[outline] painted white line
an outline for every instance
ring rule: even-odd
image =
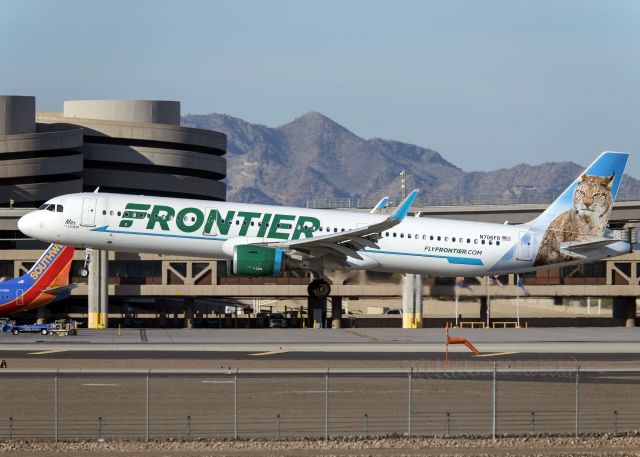
[[[42,355],[56,353],[64,352],[67,350],[63,350],[59,349],[61,350],[48,350],[36,352],[28,353],[30,355]]]
[[[82,386],[97,387],[107,387],[118,386],[119,384],[100,383],[86,383],[81,385],[84,385]]]
[[[201,383],[220,384],[232,384],[235,382],[230,380],[228,381],[210,380],[209,380],[202,380]]]
[[[474,356],[477,357],[489,357],[498,356],[509,355],[518,354],[518,352],[494,352],[496,353],[479,354]]]
[[[279,350],[281,351],[273,351],[257,353],[249,354],[252,356],[264,356],[282,354],[287,352],[289,351],[283,351]]]

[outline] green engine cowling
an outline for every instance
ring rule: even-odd
[[[257,246],[238,245],[234,249],[234,254],[232,264],[232,274],[240,276],[256,277],[273,276],[279,276],[284,269],[285,259],[283,250]]]

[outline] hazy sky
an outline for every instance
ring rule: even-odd
[[[449,160],[467,171],[496,169],[524,162],[534,164],[552,160],[570,160],[587,165],[602,150],[624,150],[632,153],[628,172],[640,178],[640,1],[531,0],[406,1],[273,1],[0,1],[0,94],[36,95],[39,110],[61,110],[64,99],[105,98],[170,99],[182,101],[182,113],[223,113],[275,127],[309,111],[319,111],[361,136],[391,138],[437,149]]]

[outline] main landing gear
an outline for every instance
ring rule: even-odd
[[[84,264],[82,268],[80,269],[79,273],[82,278],[86,277],[90,274],[88,269],[91,262],[92,249],[89,248],[85,250],[85,255]]]
[[[308,289],[307,287],[309,297],[321,299],[327,298],[330,294],[331,288],[329,284],[326,280],[322,279],[315,279],[308,285]]]

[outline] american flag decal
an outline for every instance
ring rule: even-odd
[[[502,236],[502,241],[511,241],[511,237],[509,236]]]

